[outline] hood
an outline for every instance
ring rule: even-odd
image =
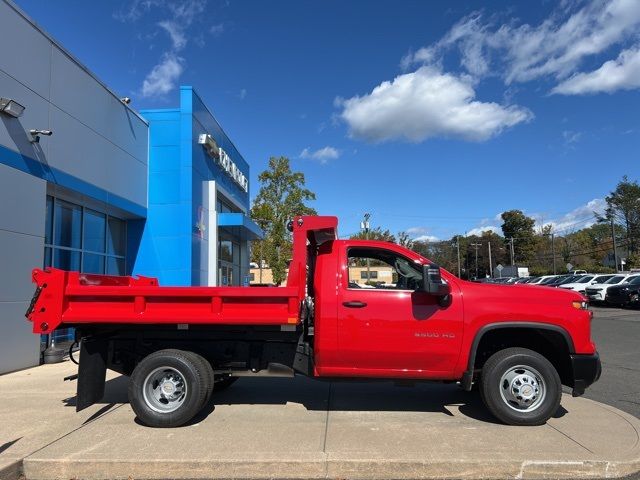
[[[474,286],[473,290],[477,293],[478,297],[483,297],[489,299],[503,300],[509,302],[520,301],[524,304],[529,303],[561,304],[567,305],[574,301],[580,301],[584,300],[584,296],[577,292],[569,289],[551,288],[544,285],[515,284],[505,285],[499,284],[479,283],[468,282],[464,287]]]

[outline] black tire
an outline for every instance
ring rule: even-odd
[[[214,379],[215,377],[213,367],[207,359],[200,355],[193,352],[184,352],[184,353],[192,355],[196,361],[200,363],[202,367],[206,374],[206,381],[205,388],[206,392],[205,399],[203,403],[203,406],[208,404],[212,396],[214,388]]]
[[[544,356],[534,351],[523,348],[507,348],[496,353],[487,360],[482,370],[481,381],[481,398],[489,410],[496,418],[505,423],[511,425],[531,426],[544,424],[549,418],[555,414],[560,404],[562,392],[561,381],[557,371],[554,367]]]
[[[223,376],[221,375],[216,377],[214,388],[214,393],[216,393],[225,390],[235,383],[238,379],[238,377]]]
[[[129,402],[138,418],[142,423],[148,426],[161,428],[182,426],[193,418],[204,406],[208,388],[208,373],[199,356],[193,353],[174,349],[167,349],[152,353],[143,359],[136,367],[131,376],[128,389]],[[173,382],[177,382],[178,387],[173,391],[177,396],[175,401],[161,400],[153,400],[157,397],[148,389],[158,392],[160,385],[158,381],[153,380],[159,376],[163,377],[162,382],[176,386]],[[167,377],[171,377],[171,382],[164,382]]]

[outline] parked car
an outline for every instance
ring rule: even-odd
[[[549,280],[553,278],[556,276],[552,275],[543,275],[545,276],[540,276],[535,278],[530,282],[527,283],[534,285],[540,285],[544,283],[542,282],[551,281]]]
[[[563,283],[570,283],[570,282],[575,280],[575,279],[579,278],[579,276],[570,274],[565,274],[563,275],[559,275],[554,278],[551,282],[547,283],[548,286],[556,287]]]
[[[574,283],[576,282],[585,275],[583,274],[571,274],[556,284],[555,286],[558,287],[561,285],[570,283]]]
[[[624,282],[627,282],[636,277],[640,277],[640,275],[631,276],[627,274],[621,274],[617,275],[612,275],[611,278],[600,284],[589,286],[585,290],[586,295],[592,303],[597,303],[606,302],[608,289],[614,285],[618,285]]]
[[[553,276],[549,276],[540,282],[539,284],[542,285],[548,286],[555,282],[558,276],[559,275],[551,275]]]
[[[640,275],[628,278],[622,283],[611,287],[607,290],[606,301],[610,304],[620,306],[636,306],[640,305]]]
[[[600,277],[607,276],[605,275],[598,275],[590,274],[588,275],[584,275],[573,283],[566,283],[559,286],[559,288],[571,290],[579,292],[584,294],[586,287],[595,284]]]

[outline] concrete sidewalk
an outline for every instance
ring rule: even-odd
[[[126,400],[126,378],[113,376],[108,382],[104,401],[77,415],[73,407],[75,382],[62,382],[62,377],[75,371],[74,364],[44,366],[0,377],[3,401],[0,405],[0,467],[4,467],[2,480],[23,472],[28,480],[68,479],[333,478],[377,479],[396,478],[590,478],[619,477],[640,471],[640,420],[611,407],[584,399],[563,398],[563,407],[545,427],[512,427],[498,424],[489,416],[477,395],[464,392],[454,385],[422,384],[414,388],[398,387],[385,383],[328,383],[306,379],[240,379],[231,389],[215,395],[215,403],[189,426],[175,429],[151,429],[138,424]]]

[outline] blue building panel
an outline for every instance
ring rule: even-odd
[[[192,87],[180,87],[180,109],[150,110],[140,112],[149,123],[149,192],[147,218],[132,273],[158,277],[161,285],[204,285],[211,280],[209,258],[215,258],[218,239],[218,225],[211,225],[211,231],[204,235],[203,218],[209,207],[206,190],[213,181],[243,213],[234,214],[233,223],[222,230],[233,241],[244,242],[242,263],[248,268],[248,249],[246,241],[261,237],[260,229],[245,216],[250,207],[249,195],[206,150],[198,141],[199,135],[206,134],[211,135],[245,177],[249,179],[249,166]]]

